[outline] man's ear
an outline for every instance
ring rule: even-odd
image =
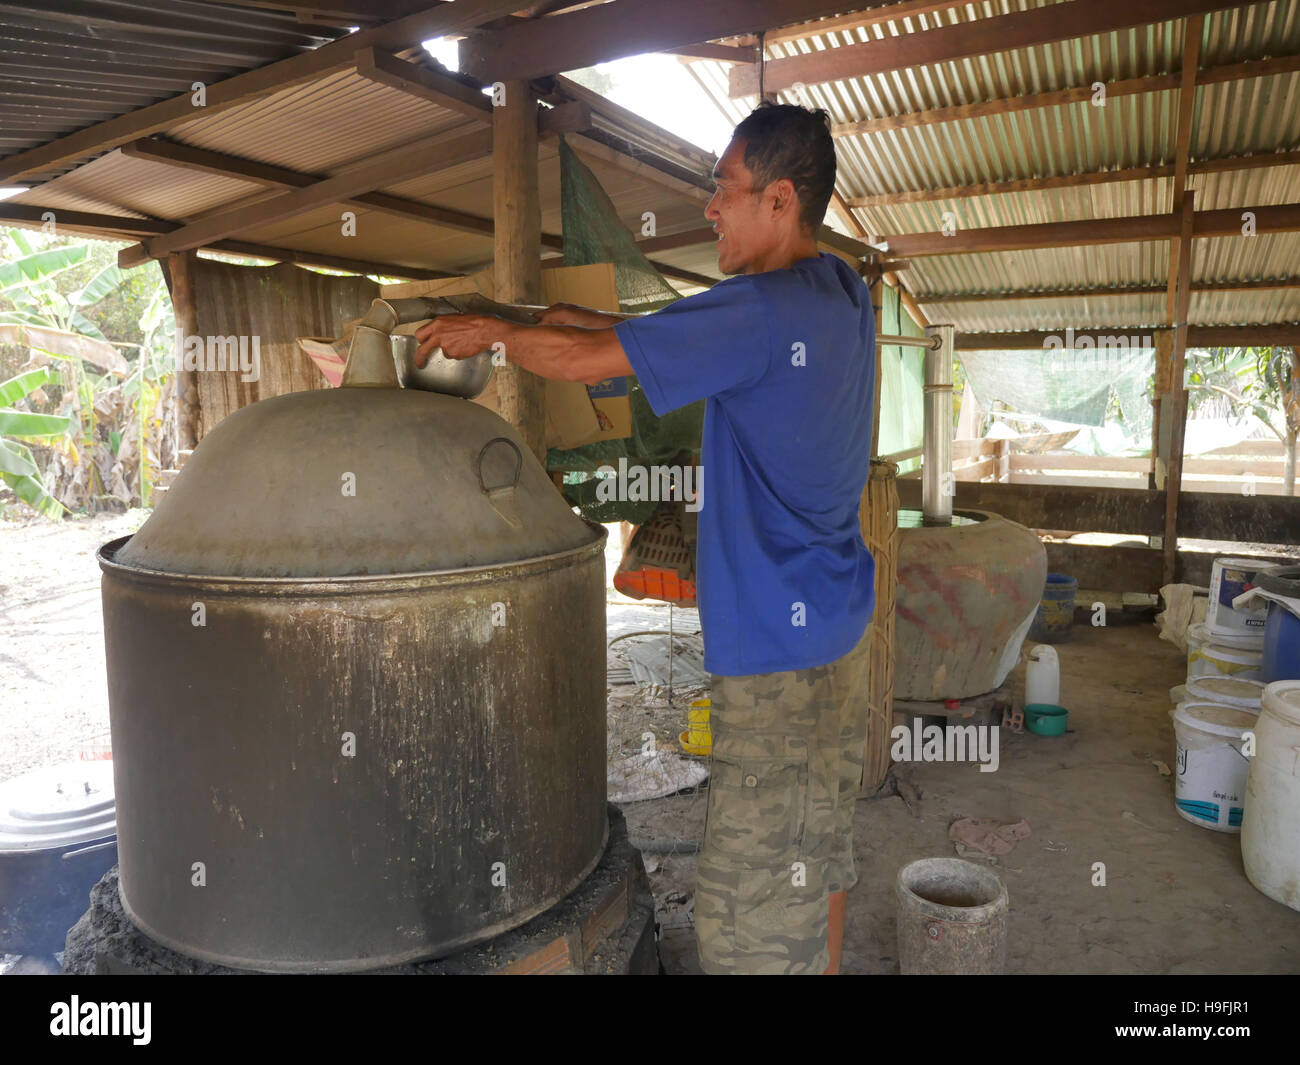
[[[797,195],[793,182],[789,179],[779,179],[769,185],[769,190],[773,198],[773,216],[783,215],[792,210],[797,214],[799,209]]]

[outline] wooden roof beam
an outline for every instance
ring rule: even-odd
[[[130,240],[142,236],[174,232],[180,224],[159,220],[55,209],[46,206],[0,203],[0,222],[33,228],[45,226],[45,214],[53,212],[58,229],[106,239]],[[454,276],[442,271],[419,269],[234,240],[221,240],[205,246],[207,250],[367,274],[425,280]]]
[[[454,3],[441,3],[399,20],[353,34],[307,52],[207,85],[203,114],[210,114],[334,72],[353,68],[356,54],[363,48],[402,49],[424,39],[468,30],[511,12],[519,0],[458,0]],[[194,118],[197,111],[188,92],[98,123],[41,146],[0,160],[0,185],[13,184],[30,175],[38,175]]]
[[[832,33],[856,30],[908,18],[913,18],[967,6],[971,0],[898,0],[894,2],[874,5],[861,11],[825,19],[802,22],[766,30],[764,40],[767,44],[791,42]]]
[[[120,150],[124,155],[180,168],[254,183],[267,188],[304,188],[326,179],[328,175],[306,173],[157,138],[150,138],[124,145]],[[494,232],[494,220],[486,217],[382,193],[366,193],[341,202],[345,205],[363,208],[459,231],[490,237]],[[543,245],[556,248],[563,247],[560,235],[542,234]]]
[[[1300,324],[1266,323],[1255,325],[1225,326],[1187,326],[1187,344],[1194,347],[1283,346],[1300,346]],[[953,346],[958,350],[1021,350],[1042,349],[1049,338],[1062,340],[1063,330],[995,333],[956,333]],[[1149,325],[1103,326],[1076,330],[1077,335],[1097,337],[1108,336],[1145,337],[1163,326]]]
[[[486,155],[491,151],[492,129],[485,126],[467,131],[462,127],[383,153],[352,169],[273,198],[218,212],[119,253],[119,265],[125,268],[137,265],[149,258],[160,258],[172,252],[201,247],[259,226],[279,221],[371,191],[380,186],[393,184],[414,176],[436,172]]]
[[[1180,215],[1164,214],[961,230],[947,236],[940,232],[908,234],[886,237],[891,255],[911,258],[936,255],[982,253],[1073,246],[1085,246],[1175,239],[1180,235]],[[1193,215],[1193,234],[1194,238],[1241,237],[1246,213],[1252,215],[1256,233],[1300,232],[1300,204],[1246,207],[1199,212]]]
[[[459,69],[487,83],[512,79],[525,80],[587,67],[617,58],[671,49],[764,30],[773,25],[838,14],[844,9],[844,0],[667,0],[616,0],[567,13],[512,23],[470,35],[459,44]]]
[[[1068,0],[1055,4],[908,35],[844,46],[766,62],[763,77],[764,91],[773,92],[792,88],[797,83],[816,84],[975,57],[1117,31],[1240,6],[1243,0]],[[759,70],[758,65],[735,67],[730,74],[730,96],[734,98],[758,94]]]
[[[1162,283],[1121,287],[1067,288],[977,293],[963,293],[957,292],[922,294],[916,297],[920,304],[979,303],[998,303],[1014,301],[1082,299],[1161,295],[1167,293],[1167,285]],[[1238,281],[1207,281],[1190,283],[1190,292],[1239,292],[1300,289],[1300,277],[1290,278]]]
[[[846,205],[853,208],[887,207],[905,203],[928,202],[1032,191],[1078,187],[1175,176],[1174,164],[1157,165],[1056,176],[1028,178],[978,184],[846,198]],[[1300,149],[1292,151],[1216,158],[1190,162],[1188,169],[1189,174],[1203,174],[1300,164]]]

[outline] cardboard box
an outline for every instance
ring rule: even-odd
[[[571,449],[602,440],[629,438],[633,433],[627,378],[618,378],[590,387],[574,382],[546,381],[547,427],[546,442],[548,447]],[[619,309],[613,264],[604,263],[585,266],[548,268],[542,270],[542,302],[547,305],[564,302],[617,313]],[[385,299],[477,293],[495,299],[492,269],[468,276],[383,286],[380,293]],[[499,413],[495,375],[485,391],[476,401]],[[399,327],[398,332],[413,331],[418,325]]]

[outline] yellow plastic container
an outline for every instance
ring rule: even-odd
[[[688,730],[681,734],[679,742],[686,753],[702,757],[711,755],[712,739],[710,720],[711,700],[706,697],[692,702],[688,711]]]

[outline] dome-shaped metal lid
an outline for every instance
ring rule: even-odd
[[[571,511],[515,430],[493,412],[460,398],[393,387],[359,387],[295,393],[257,402],[227,417],[204,438],[147,521],[113,559],[125,566],[180,574],[272,578],[395,574],[468,568],[539,557],[591,544],[601,535]]]

